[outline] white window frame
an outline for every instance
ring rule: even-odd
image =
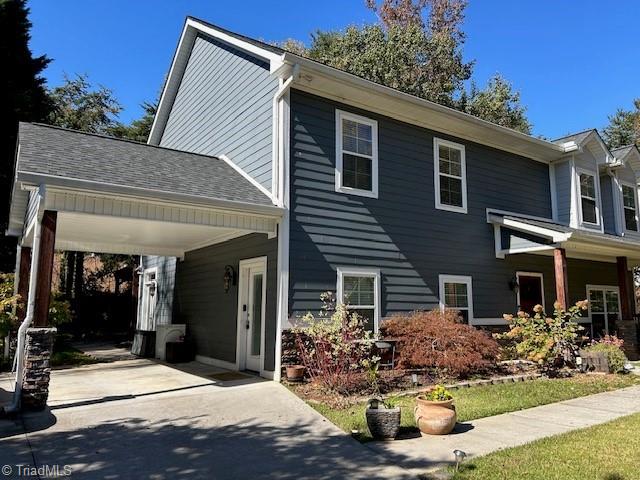
[[[468,312],[468,324],[473,325],[474,316],[473,299],[472,278],[471,276],[440,274],[439,277],[439,305],[441,312],[448,308],[460,310],[465,310],[454,307],[447,307],[445,301],[445,284],[450,283],[465,284],[467,287],[467,297],[468,306],[466,309]]]
[[[603,297],[605,312],[598,312],[604,314],[605,330],[606,334],[611,334],[609,328],[608,313],[606,303],[606,291],[613,291],[617,293],[618,299],[618,316],[620,321],[622,317],[620,290],[618,286],[612,285],[598,285],[586,284],[586,299],[589,300],[590,296],[589,294],[591,290],[603,291]],[[591,307],[591,303],[589,301],[588,308],[588,318],[585,320],[581,320],[580,323],[591,323],[591,333],[593,338],[593,324]]]
[[[599,176],[596,172],[580,168],[576,168],[576,175],[578,199],[577,206],[578,208],[579,222],[581,226],[601,227],[601,208],[600,199]],[[583,196],[582,193],[580,177],[583,174],[593,177],[594,181],[595,198],[586,196],[583,198],[594,200],[595,204],[596,223],[587,222],[583,219],[582,200]]]
[[[355,267],[345,267],[337,267],[337,296],[336,301],[339,303],[344,303],[344,288],[343,281],[345,276],[367,277],[374,278],[374,313],[373,317],[374,323],[374,333],[378,333],[379,330],[381,306],[381,293],[380,270],[375,268]],[[353,309],[364,308],[370,308],[370,306],[352,305],[348,305]]]
[[[435,208],[442,210],[467,214],[467,186],[466,163],[466,151],[464,145],[435,137],[434,138],[434,160],[433,164],[434,170],[434,184]],[[462,202],[462,206],[449,205],[441,203],[440,184],[440,176],[442,175],[457,179],[461,179]],[[461,176],[459,177],[444,173],[440,173],[439,164],[439,146],[444,146],[459,150],[461,158]]]
[[[622,216],[623,230],[626,232],[638,232],[640,227],[640,221],[638,213],[638,192],[636,186],[629,182],[620,182],[620,194],[622,210]],[[626,221],[625,210],[630,207],[626,207],[624,204],[624,187],[631,188],[634,194],[634,206],[635,210],[636,230],[628,229],[626,225]]]
[[[378,122],[372,119],[336,109],[336,119],[335,123],[336,135],[336,157],[335,180],[335,188],[336,192],[374,198],[378,198]],[[372,191],[343,186],[342,184],[343,172],[343,154],[346,153],[371,159],[372,163]],[[342,138],[342,121],[346,119],[370,126],[372,129],[372,153],[371,157],[353,152],[343,151]]]
[[[542,301],[543,310],[546,312],[545,294],[544,283],[544,277],[543,273],[538,272],[518,271],[516,273],[516,280],[519,287],[520,281],[520,276],[531,277],[536,277],[540,278],[541,285]],[[520,293],[520,289],[518,287],[516,297],[517,305],[518,310],[521,305]]]

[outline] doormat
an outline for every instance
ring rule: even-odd
[[[247,379],[252,378],[248,375],[246,375],[239,372],[223,372],[209,375],[207,376],[215,380],[226,382],[224,381],[230,381]]]

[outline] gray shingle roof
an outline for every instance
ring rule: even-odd
[[[589,129],[584,131],[572,134],[552,140],[553,143],[560,144],[572,141],[574,141],[579,144],[588,137],[591,133],[595,131],[595,129]]]
[[[634,145],[627,145],[629,146],[620,147],[616,149],[613,149],[612,152],[616,158],[624,158],[634,147]]]
[[[17,175],[32,174],[146,190],[161,197],[163,193],[200,197],[206,199],[239,202],[264,206],[272,206],[272,202],[266,195],[223,160],[213,157],[158,147],[140,143],[39,124],[20,123],[19,132],[20,149],[16,169]]]
[[[568,233],[574,231],[571,227],[550,221],[535,220],[524,216],[523,217],[514,215],[503,215],[503,218],[515,220],[533,226],[540,227],[548,229],[562,233]]]

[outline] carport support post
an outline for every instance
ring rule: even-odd
[[[556,296],[557,302],[559,302],[562,309],[566,310],[568,302],[568,276],[567,267],[566,252],[564,248],[556,248],[554,251],[554,268],[555,274]]]
[[[34,326],[39,327],[46,327],[48,324],[48,313],[51,294],[51,286],[53,265],[57,218],[57,212],[46,210],[43,215],[41,223],[41,236],[37,262],[38,272],[36,287],[36,302],[34,312]]]
[[[637,327],[638,328],[633,315],[635,311],[633,289],[629,271],[627,257],[616,257],[618,282],[620,297],[621,319],[617,326],[619,332],[609,332],[612,334],[616,334],[625,340],[623,347],[627,356],[631,359],[638,359]]]
[[[26,333],[24,352],[24,367],[21,390],[21,402],[22,408],[30,410],[41,410],[46,406],[50,376],[50,361],[56,328],[46,328],[48,323],[48,313],[50,300],[57,217],[57,211],[44,211],[41,223],[40,237],[37,257],[31,260],[36,263],[38,271],[37,279],[35,283],[35,303],[33,313],[33,322],[34,328],[27,328]]]

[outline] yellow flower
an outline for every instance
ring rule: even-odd
[[[533,311],[537,313],[542,313],[543,311],[543,306],[539,304],[538,304],[534,306]]]
[[[513,319],[513,315],[511,314],[503,314],[503,319],[508,322],[511,322]]]

